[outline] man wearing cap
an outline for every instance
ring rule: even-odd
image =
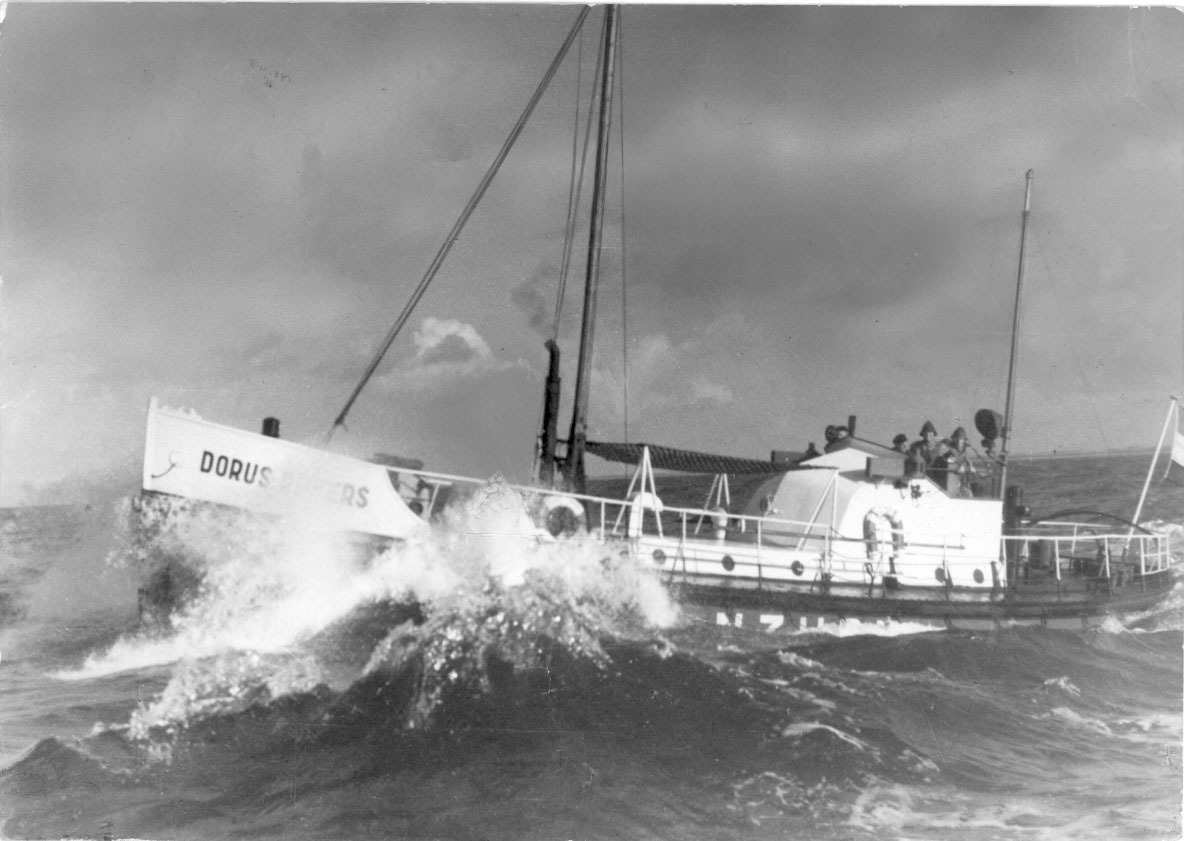
[[[893,450],[899,453],[905,454],[908,450],[908,437],[903,433],[899,433],[892,439]]]
[[[968,451],[968,437],[966,431],[963,427],[959,427],[952,433],[950,451],[947,455],[949,477],[948,490],[951,495],[956,496],[969,497],[973,496],[972,487],[972,477],[977,478],[978,474]]]
[[[850,443],[845,440],[849,437],[849,431],[847,427],[842,425],[833,427],[833,438],[828,438],[828,442],[824,448],[824,452],[828,453],[845,447]]]
[[[906,466],[912,475],[920,475],[927,474],[930,470],[941,449],[934,424],[927,420],[922,427],[920,433],[922,437],[911,445],[907,454]],[[939,484],[943,483],[939,479]]]

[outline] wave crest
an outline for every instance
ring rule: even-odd
[[[129,724],[132,737],[172,736],[197,719],[234,712],[324,684],[340,691],[360,679],[387,670],[418,675],[406,724],[425,727],[449,699],[488,692],[506,672],[544,668],[556,649],[601,667],[607,662],[602,639],[650,639],[678,615],[658,580],[627,555],[588,537],[555,541],[533,529],[522,497],[496,479],[447,510],[436,528],[363,561],[355,544],[300,523],[256,520],[228,512],[178,508],[156,523],[154,553],[172,554],[198,571],[199,582],[165,625],[121,639],[105,652],[90,656],[80,669],[58,677],[85,678],[153,665],[173,668],[162,695],[139,706]]]

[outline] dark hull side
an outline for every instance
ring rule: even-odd
[[[864,624],[905,623],[974,630],[995,628],[1012,624],[1033,624],[1067,628],[1080,628],[1098,624],[1110,617],[1124,617],[1150,610],[1166,598],[1180,578],[1176,573],[1129,577],[1122,581],[1081,577],[1059,582],[1051,578],[1017,582],[995,591],[921,588],[898,588],[855,586],[832,586],[824,592],[821,588],[756,586],[734,581],[694,581],[670,579],[667,583],[681,605],[686,619],[692,623],[761,631],[802,631],[855,619]]]

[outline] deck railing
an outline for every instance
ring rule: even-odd
[[[508,483],[504,486],[521,494],[529,513],[537,514],[547,497],[561,496],[578,502],[585,512],[585,529],[601,540],[635,540],[645,534],[673,541],[673,552],[684,555],[688,543],[721,540],[752,547],[753,560],[736,559],[737,566],[754,568],[758,583],[766,578],[767,548],[804,549],[817,557],[819,574],[829,572],[836,553],[844,554],[842,548],[866,543],[864,535],[844,535],[820,519],[811,522],[774,517],[734,514],[712,509],[654,504],[647,500],[624,500],[588,494],[562,493]],[[1167,533],[1119,532],[1098,532],[1096,524],[1062,521],[1025,526],[1021,534],[999,536],[999,543],[983,561],[998,562],[1003,581],[1012,581],[1035,572],[1050,573],[1061,583],[1066,573],[1108,582],[1111,588],[1135,574],[1144,587],[1153,577],[1170,571],[1174,565],[1170,537]],[[920,533],[909,530],[905,549],[933,555],[945,570],[948,582],[950,555],[967,551],[967,535],[951,541],[949,535]],[[468,477],[414,470],[414,474],[439,485],[479,487],[488,483]],[[701,535],[704,523],[710,525],[708,538]]]
[[[1096,524],[1067,521],[1050,521],[1027,527],[1024,534],[1003,537],[1005,544],[1022,568],[1049,567],[1059,583],[1066,570],[1112,582],[1124,580],[1129,574],[1136,574],[1143,585],[1154,576],[1169,572],[1175,564],[1169,534],[1131,530],[1126,532],[1098,532]]]

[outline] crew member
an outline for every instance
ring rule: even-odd
[[[946,487],[951,496],[957,496],[968,497],[973,496],[972,489],[972,477],[977,478],[978,474],[968,451],[968,439],[966,431],[963,427],[958,427],[951,436],[949,452],[945,456],[947,464],[948,477]]]
[[[832,452],[833,450],[840,449],[846,446],[848,442],[846,440],[849,435],[849,429],[845,426],[837,426],[833,428],[834,432],[833,440],[829,440],[824,449],[825,452]]]
[[[907,465],[911,474],[915,475],[923,475],[928,474],[940,452],[940,442],[938,441],[936,428],[932,422],[927,420],[923,425],[920,432],[921,438],[909,447]]]

